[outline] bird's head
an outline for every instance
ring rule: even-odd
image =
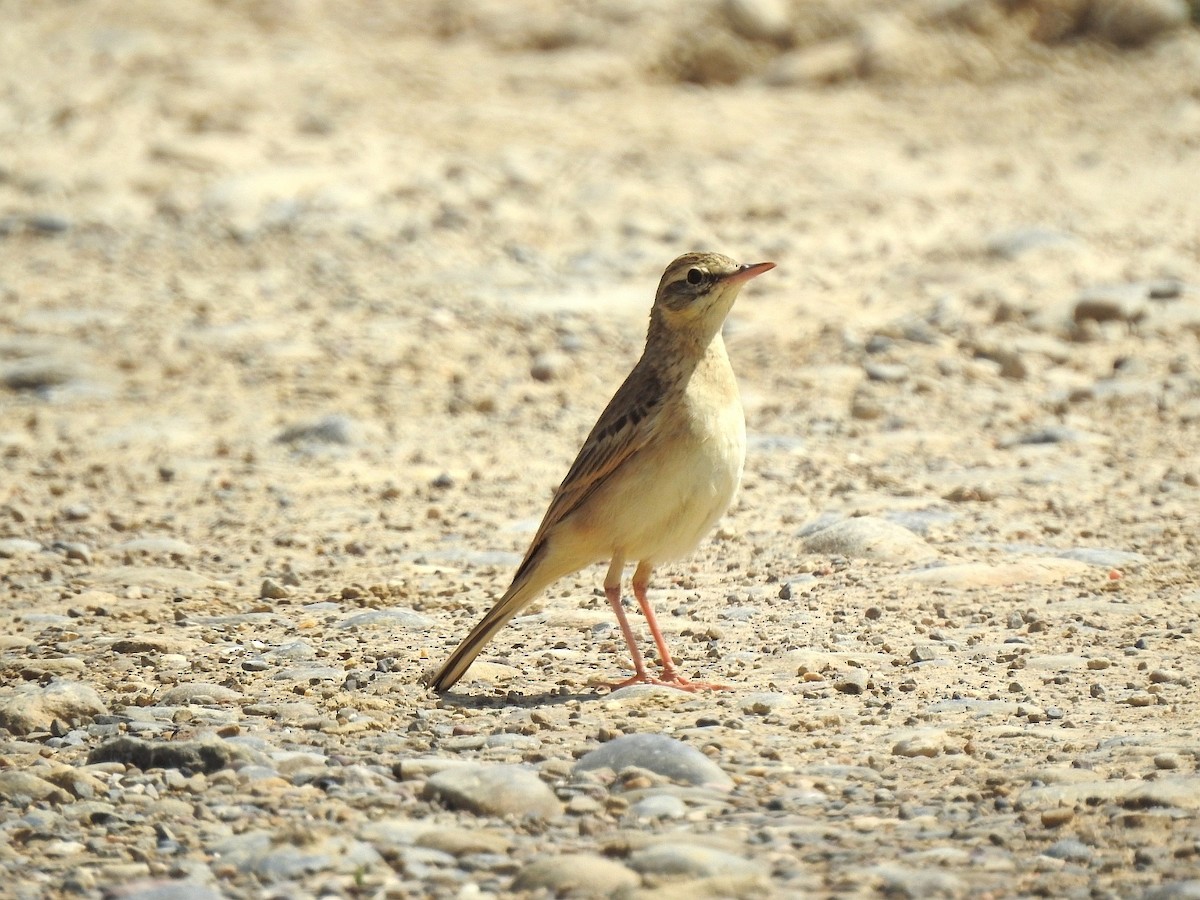
[[[741,288],[747,281],[773,268],[775,263],[740,264],[721,254],[706,252],[689,252],[677,258],[666,269],[659,284],[654,305],[654,313],[671,331],[706,333],[710,339],[719,331]]]

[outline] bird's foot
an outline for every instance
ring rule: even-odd
[[[669,687],[687,692],[692,692],[710,690],[733,690],[732,686],[714,682],[700,681],[692,681],[687,679],[674,670],[664,670],[661,677],[655,677],[646,672],[642,672],[624,680],[614,683],[604,683],[612,692],[621,688],[637,684],[655,685]]]

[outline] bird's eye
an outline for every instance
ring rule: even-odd
[[[691,285],[700,285],[704,280],[704,274],[701,269],[693,267],[689,269],[686,275],[687,282]]]

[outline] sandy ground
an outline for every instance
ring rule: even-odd
[[[796,6],[789,36],[746,41],[719,14],[633,4],[5,3],[0,53],[0,673],[1,866],[12,896],[159,896],[170,878],[196,896],[471,896],[568,890],[533,865],[618,865],[585,889],[642,896],[1197,896],[1200,862],[1196,629],[1200,614],[1200,37],[1190,25],[1120,51],[1092,37],[1054,46],[1028,40],[1040,19],[985,3],[941,4],[975,18],[872,17],[875,4]],[[628,666],[593,568],[563,580],[500,635],[456,691],[439,699],[415,685],[500,594],[581,439],[638,354],[654,286],[667,261],[693,247],[779,264],[745,292],[726,329],[747,412],[751,448],[741,497],[696,556],[659,572],[652,594],[683,669],[737,688],[705,695],[597,688]],[[582,783],[573,761],[625,734],[664,733],[702,751],[731,781],[688,789],[645,767]],[[562,806],[489,815],[431,789],[431,774],[459,760],[528,766]],[[237,746],[213,766],[100,761],[96,750],[117,737]],[[648,851],[684,841],[710,853],[665,864]],[[277,864],[296,847],[310,849],[306,864]]]

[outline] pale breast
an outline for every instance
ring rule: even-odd
[[[607,541],[602,554],[619,554],[629,561],[644,561],[654,564],[686,556],[695,548],[733,501],[742,475],[746,443],[744,418],[735,383],[713,391],[714,384],[698,383],[695,390],[664,410],[654,439],[640,451],[621,474],[605,485],[603,501],[587,505],[588,532]]]

